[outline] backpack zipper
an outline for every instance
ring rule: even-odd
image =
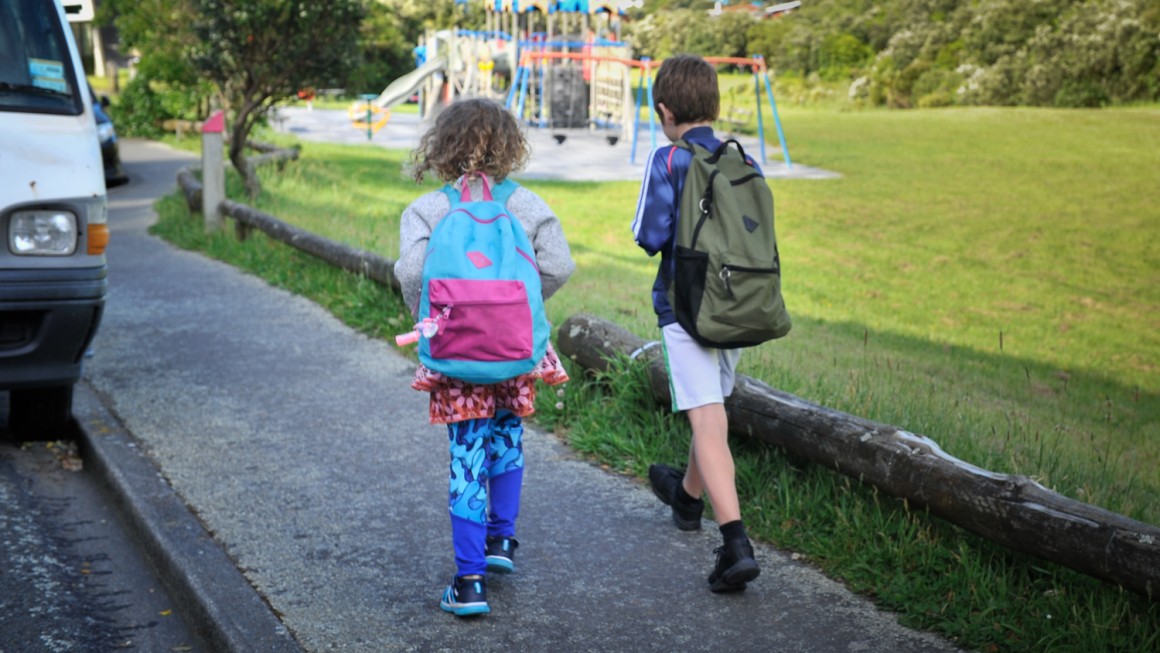
[[[724,282],[728,293],[731,298],[735,297],[730,281],[733,271],[753,273],[765,273],[780,274],[780,265],[775,265],[774,267],[766,268],[732,265],[727,262],[722,263],[718,274],[719,278]]]

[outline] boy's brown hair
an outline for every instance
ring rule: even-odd
[[[720,102],[717,75],[713,66],[697,55],[679,55],[665,60],[657,71],[654,90],[654,105],[658,106],[663,103],[667,109],[673,113],[676,124],[682,124],[715,121],[719,116]]]
[[[441,180],[449,183],[468,173],[483,172],[500,182],[512,172],[523,168],[530,154],[528,144],[514,116],[497,102],[487,99],[473,98],[455,102],[440,112],[433,127],[422,136],[418,146],[411,154],[413,166],[411,172],[414,179],[421,182],[427,172],[433,172]]]

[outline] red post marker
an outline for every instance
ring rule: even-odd
[[[210,133],[224,133],[224,113],[221,109],[213,113],[203,124],[201,130],[203,134]]]

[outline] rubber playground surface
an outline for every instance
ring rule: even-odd
[[[533,151],[529,164],[516,178],[576,181],[641,181],[650,150],[668,143],[657,123],[654,134],[647,122],[642,122],[634,139],[625,137],[620,130],[609,130],[527,128],[527,135]],[[277,131],[291,133],[304,140],[352,144],[367,143],[387,148],[413,149],[427,127],[417,114],[392,112],[387,123],[368,140],[366,129],[355,128],[346,110],[322,110],[296,106],[279,109],[277,117],[270,122]],[[791,126],[785,126],[791,165],[787,164],[774,136],[766,146],[766,160],[761,164],[767,178],[835,179],[839,174],[808,166],[793,160]],[[761,161],[760,144],[755,136],[737,136],[746,153]],[[769,128],[767,137],[777,133]]]

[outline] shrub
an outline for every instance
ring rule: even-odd
[[[964,96],[964,101],[974,104],[995,105],[1001,106],[1018,104],[1019,88],[1024,73],[1026,56],[1022,52],[1003,57],[989,67],[981,68],[979,73],[974,76],[976,87]]]
[[[867,45],[849,33],[840,33],[827,36],[822,40],[817,59],[817,70],[823,79],[830,81],[836,81],[842,79],[849,79],[855,71],[859,69],[872,59],[873,53]]]
[[[1157,82],[1154,74],[1160,55],[1160,36],[1142,21],[1142,3],[1128,0],[1095,0],[1077,7],[1061,18],[1057,28],[1040,26],[1026,45],[1029,58],[1034,64],[1028,69],[1023,90],[1024,101],[1030,104],[1085,107],[1100,106],[1111,101],[1121,102],[1157,99]]]
[[[964,104],[1064,106],[1093,106],[1160,99],[1160,4],[1155,0],[893,0],[871,3],[841,0],[815,0],[788,19],[762,22],[748,31],[750,48],[762,53],[778,72],[792,70],[806,76],[816,73],[830,81],[863,75],[869,80],[852,89],[851,100],[898,107]]]
[[[915,79],[911,93],[913,97],[917,98],[917,107],[938,107],[956,104],[956,90],[963,85],[963,76],[954,70],[931,66],[924,71]]]
[[[133,136],[147,138],[157,138],[162,134],[161,123],[170,116],[166,113],[162,99],[151,87],[149,79],[145,75],[139,74],[122,89],[119,103],[110,109],[118,130],[124,136]]]
[[[1103,106],[1108,103],[1109,98],[1098,85],[1090,80],[1066,80],[1060,85],[1053,98],[1053,105],[1060,107],[1097,108]]]

